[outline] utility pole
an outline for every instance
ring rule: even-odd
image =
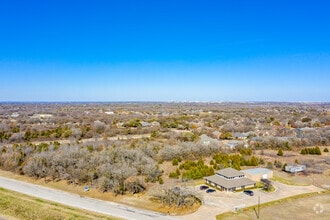
[[[259,219],[260,215],[260,196],[258,196],[258,214],[257,218]]]
[[[260,196],[258,196],[258,204],[257,209],[258,209],[257,211],[254,207],[254,211],[257,217],[258,220],[260,217]]]

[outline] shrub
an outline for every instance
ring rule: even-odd
[[[326,148],[322,151],[325,152],[329,152],[328,148]]]
[[[283,156],[283,152],[282,149],[279,149],[277,155],[279,156]]]
[[[169,173],[169,178],[179,179],[177,178],[179,178],[179,174],[176,172],[173,172]]]
[[[273,168],[273,164],[271,162],[267,162],[267,166],[265,166],[269,169],[272,169]]]
[[[178,165],[178,160],[177,159],[173,159],[172,162],[173,167],[174,166]]]
[[[282,163],[279,161],[275,160],[274,162],[274,166],[277,168],[281,168],[282,167]]]

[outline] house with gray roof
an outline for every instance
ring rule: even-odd
[[[223,191],[234,191],[248,188],[255,187],[256,183],[256,182],[246,177],[244,173],[235,169],[231,168],[224,168],[226,169],[218,170],[215,175],[209,176],[204,178],[207,184],[209,184]]]

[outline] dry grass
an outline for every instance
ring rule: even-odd
[[[0,188],[0,212],[5,218],[14,219],[30,219],[37,220],[60,219],[58,220],[67,219],[114,219],[119,219],[117,218],[111,217],[84,210],[82,210],[52,202],[29,196]]]
[[[330,192],[323,192],[325,193],[317,194],[313,193],[300,195],[287,198],[263,204],[260,207],[260,219],[266,219],[270,220],[275,219],[328,219],[330,215]],[[258,207],[254,206],[239,211],[236,213],[230,212],[222,214],[217,216],[216,220],[220,220],[224,219],[229,220],[257,219],[256,211]]]
[[[299,186],[306,186],[311,184],[305,183],[307,184],[303,183],[299,183],[293,180],[284,178],[279,176],[274,176],[271,180],[280,182],[281,183],[288,185]]]

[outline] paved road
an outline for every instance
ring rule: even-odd
[[[0,177],[0,187],[19,192],[25,194],[56,202],[78,208],[92,211],[125,219],[144,220],[167,220],[176,219],[175,217],[163,215],[163,214],[155,212],[139,209],[124,205],[86,197],[82,197],[78,195],[69,193],[63,191],[52,189],[45,187],[11,179],[3,177]]]

